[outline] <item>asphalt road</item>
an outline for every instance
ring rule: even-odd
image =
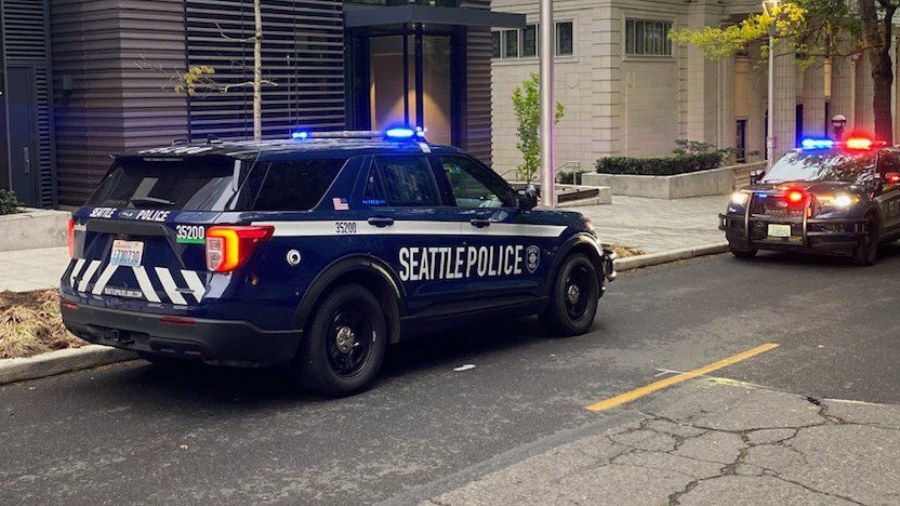
[[[616,412],[593,413],[584,409],[587,405],[652,382],[661,370],[686,371],[771,341],[782,346],[715,374],[814,397],[900,403],[900,369],[897,365],[900,334],[900,246],[891,246],[875,268],[855,268],[842,260],[765,254],[748,263],[722,255],[628,273],[612,286],[591,334],[565,341],[544,336],[534,319],[476,329],[463,329],[391,349],[379,384],[370,392],[345,400],[325,401],[297,393],[286,376],[277,372],[199,368],[171,371],[139,361],[0,388],[0,504],[30,505],[177,504],[412,504],[550,443],[576,437],[581,429],[599,423],[616,424]],[[460,373],[452,369],[470,362],[477,368]]]

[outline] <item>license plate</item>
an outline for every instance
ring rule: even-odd
[[[768,236],[774,238],[790,238],[792,234],[791,233],[791,225],[768,224]]]
[[[144,243],[139,241],[134,241],[114,240],[109,264],[122,266],[137,267],[141,265],[142,255],[144,247]]]

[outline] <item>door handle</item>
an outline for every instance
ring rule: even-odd
[[[386,227],[393,226],[394,222],[394,219],[389,217],[372,217],[367,220],[370,225],[380,228],[384,228]]]
[[[475,218],[470,221],[471,225],[479,229],[489,227],[491,223],[490,219],[482,218]]]
[[[31,169],[30,151],[28,147],[22,147],[23,151],[24,171],[26,174],[30,173]]]

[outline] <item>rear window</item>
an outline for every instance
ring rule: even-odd
[[[201,211],[223,211],[236,194],[232,183],[235,172],[233,159],[213,157],[198,157],[199,158],[165,160],[123,159],[118,161],[86,204],[95,207],[170,209]]]
[[[253,211],[305,211],[313,209],[326,193],[347,161],[342,157],[332,159],[311,159],[274,162],[270,163],[253,206]]]

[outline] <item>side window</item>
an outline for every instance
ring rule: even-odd
[[[467,208],[490,208],[513,207],[513,202],[508,188],[485,169],[468,158],[448,156],[440,158],[441,164],[446,174],[455,200],[458,207]]]
[[[896,172],[900,171],[900,154],[890,151],[885,151],[879,156],[878,171],[881,176],[889,172]]]
[[[306,211],[315,207],[325,194],[346,162],[346,159],[308,159],[306,160],[282,161],[272,162],[269,166],[253,207],[257,211]]]
[[[441,202],[436,182],[429,163],[425,157],[417,156],[386,156],[376,158],[377,169],[375,176],[370,173],[365,199],[377,202],[380,198],[386,205],[402,207],[427,206],[440,206]],[[378,197],[376,192],[380,185],[384,196]],[[369,192],[370,186],[373,193]]]

